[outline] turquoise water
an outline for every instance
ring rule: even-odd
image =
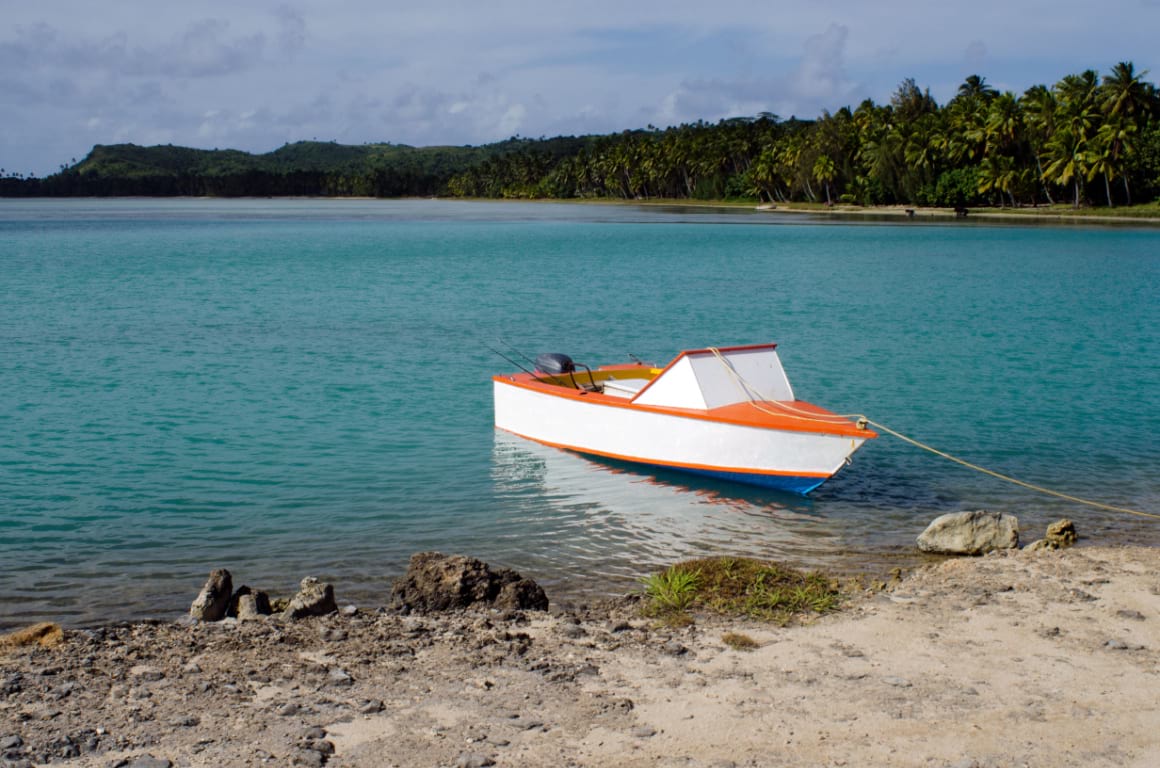
[[[623,591],[650,569],[690,555],[730,552],[775,557],[801,565],[882,570],[915,562],[913,539],[931,518],[946,511],[987,508],[1016,513],[1030,540],[1050,520],[1069,515],[1091,542],[1160,544],[1158,522],[1077,506],[981,477],[883,436],[856,454],[854,464],[807,499],[674,475],[640,473],[495,435],[492,428],[490,375],[513,368],[486,348],[502,339],[527,354],[557,350],[589,364],[625,361],[629,353],[663,364],[682,348],[775,341],[798,396],[842,412],[857,412],[986,466],[1077,495],[1159,512],[1160,231],[1130,229],[824,223],[788,215],[582,205],[461,203],[438,201],[102,201],[0,201],[0,626],[44,618],[72,623],[181,613],[212,567],[229,567],[238,581],[285,594],[307,573],[334,580],[340,600],[378,605],[413,551],[463,552],[526,572],[559,597]]]

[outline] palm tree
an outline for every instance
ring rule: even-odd
[[[1020,102],[1032,154],[1034,155],[1037,174],[1042,189],[1049,203],[1054,205],[1049,186],[1046,184],[1042,164],[1042,158],[1047,143],[1054,133],[1054,120],[1058,105],[1054,93],[1043,85],[1035,85],[1028,89]]]
[[[1074,207],[1080,206],[1080,182],[1087,174],[1092,153],[1089,145],[1099,116],[1096,98],[1098,85],[1098,75],[1091,69],[1079,75],[1067,75],[1054,86],[1057,97],[1057,106],[1054,119],[1055,131],[1046,146],[1050,162],[1043,172],[1043,179],[1065,186],[1071,183],[1074,187]]]
[[[1046,150],[1050,161],[1042,175],[1044,179],[1063,186],[1072,184],[1074,188],[1074,207],[1078,208],[1080,203],[1080,183],[1088,168],[1087,162],[1089,157],[1086,136],[1074,126],[1070,124],[1058,129],[1047,143]]]
[[[833,160],[828,156],[823,154],[818,156],[813,167],[813,176],[820,182],[824,184],[826,196],[826,205],[832,205],[830,193],[830,184],[833,180],[835,175],[835,165]]]
[[[1088,173],[1088,182],[1100,173],[1104,176],[1106,196],[1109,207],[1113,206],[1109,182],[1118,175],[1123,179],[1127,204],[1131,206],[1131,198],[1127,175],[1124,167],[1126,158],[1134,151],[1132,140],[1137,130],[1136,123],[1121,115],[1109,116],[1097,132],[1091,157],[1092,165]]]
[[[957,98],[968,99],[977,99],[985,102],[997,95],[996,89],[986,83],[985,78],[973,73],[967,77],[958,89]]]
[[[1132,62],[1120,62],[1113,67],[1111,74],[1104,76],[1101,89],[1104,113],[1111,116],[1141,117],[1149,110],[1154,94],[1154,87],[1142,80],[1148,74],[1147,70],[1136,74]]]

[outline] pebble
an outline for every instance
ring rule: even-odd
[[[1145,618],[1143,614],[1135,610],[1120,610],[1116,613],[1117,617],[1142,621]]]
[[[334,668],[329,673],[327,682],[331,685],[341,687],[347,687],[353,685],[353,678],[344,670],[340,668]]]
[[[1129,644],[1121,640],[1115,639],[1106,641],[1105,646],[1110,649],[1117,650],[1143,650],[1144,646],[1141,645]]]
[[[571,639],[577,639],[585,637],[588,634],[584,628],[580,626],[572,624],[568,624],[561,628],[561,634],[565,637]]]
[[[464,752],[459,755],[455,764],[456,768],[484,768],[487,766],[492,766],[496,764],[494,759],[489,756],[477,753],[472,753]]]
[[[157,681],[163,679],[165,676],[163,671],[155,667],[144,665],[140,665],[130,668],[130,675],[134,678],[141,681]]]
[[[649,738],[654,736],[658,733],[656,729],[647,725],[642,725],[631,730],[631,735],[637,738]]]
[[[150,754],[146,754],[138,757],[126,759],[116,763],[114,768],[172,768],[172,762],[164,758],[157,758]]]
[[[358,707],[358,712],[362,714],[374,714],[382,711],[386,708],[383,701],[375,699],[367,700]]]
[[[891,676],[883,678],[883,682],[889,685],[896,687],[907,688],[912,686],[912,683],[908,680],[901,677]]]
[[[326,758],[322,753],[309,749],[298,749],[293,755],[291,761],[291,765],[298,766],[304,766],[307,768],[320,768],[324,765]]]
[[[666,653],[671,655],[678,656],[682,655],[688,652],[688,649],[678,641],[672,640],[667,642],[662,646],[662,650]]]
[[[301,710],[298,704],[293,702],[289,702],[282,705],[276,709],[277,714],[281,716],[291,716],[296,714]]]
[[[18,735],[9,735],[0,737],[0,750],[4,750],[15,749],[23,746],[23,739]]]
[[[170,723],[171,727],[193,727],[200,724],[200,720],[197,716],[189,715],[187,716],[180,717],[173,719]]]
[[[335,748],[332,742],[319,739],[321,740],[312,740],[305,743],[304,747],[327,756],[335,754]]]
[[[323,728],[319,726],[311,726],[302,731],[302,738],[305,740],[317,740],[324,739],[328,732]]]

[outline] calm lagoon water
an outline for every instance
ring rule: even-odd
[[[236,581],[287,594],[305,574],[334,580],[340,601],[379,605],[412,552],[428,549],[469,554],[526,572],[559,597],[624,591],[649,570],[680,558],[718,553],[759,555],[806,566],[877,571],[916,562],[912,540],[936,514],[985,507],[1017,514],[1029,539],[1056,517],[1070,516],[1090,542],[1160,544],[1160,522],[1073,505],[979,476],[886,437],[868,444],[842,474],[807,498],[598,463],[493,432],[490,375],[513,368],[486,348],[505,342],[528,355],[557,350],[589,364],[624,361],[629,353],[663,364],[684,347],[776,341],[798,396],[842,412],[858,412],[979,464],[1070,493],[1136,509],[1160,511],[1160,301],[1160,231],[1125,228],[829,223],[783,214],[585,205],[414,201],[2,200],[0,212],[0,626],[46,618],[70,624],[181,613],[212,567],[230,567]]]

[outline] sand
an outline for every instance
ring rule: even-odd
[[[853,596],[841,612],[789,628],[700,616],[691,627],[668,629],[640,616],[634,600],[546,613],[468,613],[402,617],[370,610],[286,623],[267,621],[192,625],[172,622],[65,631],[63,644],[6,651],[0,670],[0,766],[66,762],[76,766],[207,766],[240,765],[421,766],[1129,766],[1160,766],[1160,549],[1083,547],[1060,551],[1020,552],[946,561],[920,569],[886,591]],[[759,644],[755,651],[734,650],[721,641],[726,632],[744,633]]]

